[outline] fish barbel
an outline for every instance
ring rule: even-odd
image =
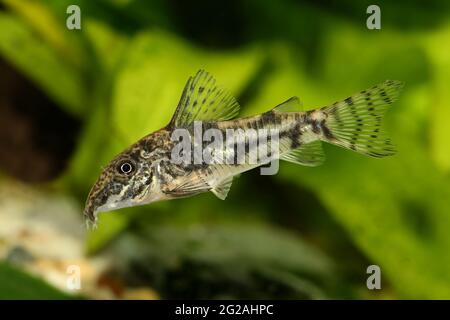
[[[144,137],[114,157],[102,172],[88,195],[84,212],[86,219],[95,224],[99,212],[146,204],[162,200],[180,198],[211,191],[221,199],[225,199],[235,176],[241,173],[278,159],[309,166],[319,166],[325,159],[320,142],[327,142],[371,157],[383,157],[393,155],[396,151],[381,127],[381,120],[388,106],[396,100],[403,85],[400,81],[388,80],[338,102],[309,111],[301,111],[298,98],[294,97],[266,112],[259,115],[236,119],[239,109],[238,103],[227,91],[217,86],[214,77],[201,69],[195,76],[189,78],[175,112],[169,124],[165,127]],[[261,149],[266,151],[265,156],[261,156]],[[261,140],[261,131],[267,136]]]

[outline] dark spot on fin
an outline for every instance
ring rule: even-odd
[[[326,124],[325,119],[323,119],[320,126],[325,137],[329,140],[333,139],[334,137],[332,133],[329,128],[328,128]]]

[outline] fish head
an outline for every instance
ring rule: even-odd
[[[97,214],[101,212],[114,210],[127,207],[136,206],[144,203],[146,196],[151,188],[154,178],[151,166],[148,159],[144,159],[139,156],[139,152],[124,151],[113,159],[103,170],[91,190],[87,198],[84,213],[85,218],[89,221],[95,224],[97,220]]]

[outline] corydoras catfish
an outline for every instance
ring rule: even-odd
[[[250,117],[236,118],[240,107],[233,96],[217,85],[215,79],[205,71],[201,70],[188,79],[173,117],[167,126],[142,138],[114,157],[102,172],[88,195],[84,213],[87,220],[95,224],[99,212],[146,204],[162,200],[186,197],[210,191],[221,199],[225,199],[235,176],[241,173],[278,159],[309,166],[319,166],[325,159],[321,146],[322,141],[366,155],[379,158],[395,154],[394,147],[381,128],[382,118],[386,110],[396,99],[403,84],[398,81],[388,80],[335,103],[308,111],[301,111],[298,97],[293,97],[264,113]],[[267,135],[270,130],[270,138],[261,139],[261,132]],[[261,150],[266,150],[265,155],[261,157]]]

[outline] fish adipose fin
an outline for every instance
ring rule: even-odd
[[[310,167],[318,166],[324,163],[325,159],[325,155],[323,151],[321,141],[317,140],[317,141],[302,145],[298,148],[291,151],[281,156],[280,159],[283,160],[294,163],[306,166],[312,166]]]
[[[176,127],[187,127],[195,121],[209,121],[230,120],[237,116],[239,112],[239,105],[233,96],[224,89],[217,86],[216,81],[210,74],[203,70],[199,70],[195,76],[189,78],[186,84],[176,110],[169,126]]]
[[[393,155],[396,151],[390,140],[382,130],[381,125],[382,118],[389,105],[393,103],[398,97],[400,91],[403,86],[403,82],[388,80],[371,88],[363,91],[342,101],[334,103],[333,105],[324,107],[309,114],[310,118],[317,126],[321,131],[321,140],[355,151],[362,154],[374,157],[383,157]]]
[[[272,110],[276,112],[296,112],[303,111],[303,105],[299,98],[295,96],[294,96],[282,103],[273,108]]]

